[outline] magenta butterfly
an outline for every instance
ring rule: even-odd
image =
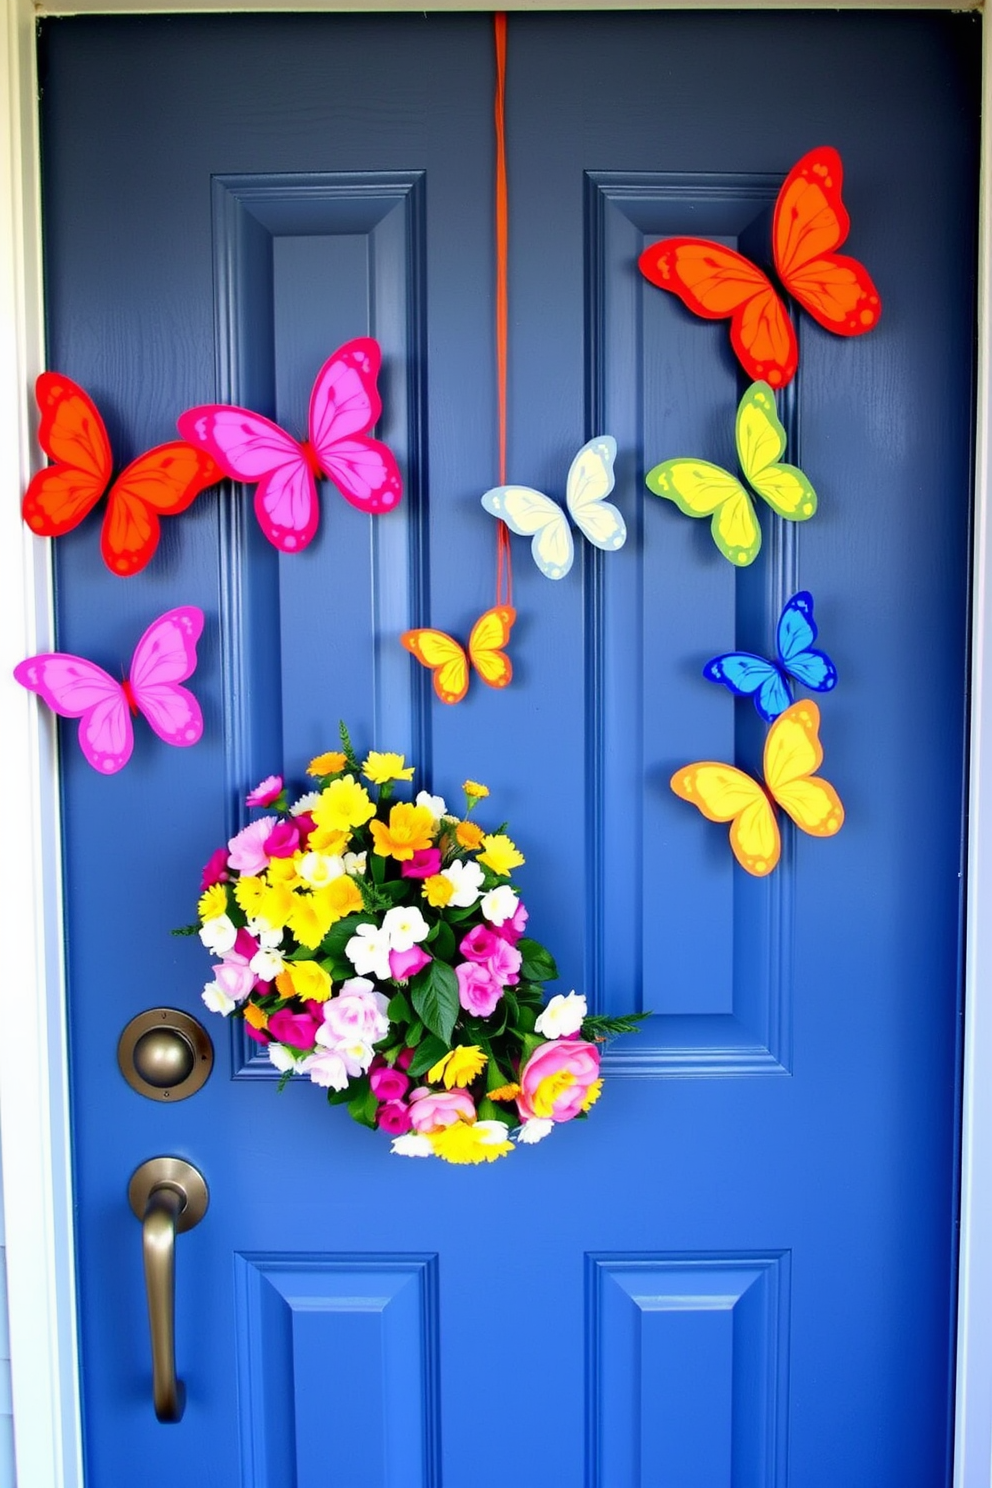
[[[116,773],[127,763],[133,748],[132,714],[143,713],[152,729],[167,743],[182,747],[193,745],[201,738],[203,727],[201,708],[191,692],[179,684],[191,676],[197,664],[196,645],[204,627],[204,613],[194,605],[172,609],[154,620],[136,644],[128,679],[119,683],[103,669],[85,658],[65,653],[48,653],[25,659],[13,670],[16,681],[36,693],[60,716],[80,719],[78,739],[86,761],[102,774]]]
[[[367,435],[382,413],[377,381],[381,360],[380,346],[373,338],[361,337],[343,344],[325,363],[316,377],[309,404],[309,438],[300,444],[270,420],[243,408],[211,404],[187,410],[177,422],[184,440],[207,452],[231,479],[258,483],[254,502],[257,519],[267,539],[282,552],[298,552],[310,543],[318,527],[319,511],[315,478],[326,474],[343,496],[361,511],[375,515],[395,508],[403,492],[397,463],[389,447]]]

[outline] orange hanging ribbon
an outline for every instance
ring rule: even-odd
[[[496,154],[495,184],[496,272],[496,318],[495,331],[497,366],[499,485],[506,485],[507,421],[508,304],[508,201],[505,132],[505,96],[507,13],[494,13],[496,81],[494,112]],[[497,524],[497,564],[496,605],[512,605],[512,563],[509,528],[500,519]]]

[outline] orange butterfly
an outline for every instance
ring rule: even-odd
[[[841,199],[843,167],[837,150],[821,146],[802,157],[788,174],[776,201],[772,229],[772,248],[776,271],[783,286],[825,329],[844,336],[862,335],[874,327],[882,313],[879,294],[865,267],[854,258],[834,252],[847,238],[851,221]],[[730,319],[730,340],[735,353],[750,378],[780,388],[792,380],[799,362],[796,335],[784,305],[768,277],[741,254],[717,243],[694,237],[665,238],[644,250],[639,259],[640,270],[654,285],[677,294],[688,308],[703,319]]]
[[[675,794],[695,805],[708,820],[731,823],[729,843],[742,868],[754,876],[766,876],[778,865],[781,849],[781,838],[773,802],[777,802],[803,831],[818,837],[834,836],[844,822],[844,807],[833,785],[813,773],[822,762],[823,753],[818,734],[821,713],[813,701],[800,701],[787,708],[772,724],[765,741],[763,764],[765,787],[738,768],[718,762],[702,761],[685,766],[672,776],[670,784]]]
[[[112,482],[113,460],[105,424],[89,396],[70,378],[48,371],[37,378],[36,396],[41,416],[39,442],[52,463],[33,477],[23,498],[22,515],[29,528],[40,536],[59,537],[79,524],[105,492],[108,496],[100,545],[105,564],[117,575],[128,576],[141,570],[153,555],[160,537],[159,514],[174,515],[189,506],[202,489],[222,479],[222,472],[209,455],[180,440],[165,444],[141,454]]]
[[[400,635],[401,644],[423,665],[433,670],[434,691],[442,702],[452,704],[462,701],[468,689],[470,660],[482,681],[491,687],[504,688],[512,679],[512,663],[502,648],[507,644],[517,613],[510,605],[498,605],[484,613],[473,625],[466,650],[446,632],[428,628],[411,630]]]

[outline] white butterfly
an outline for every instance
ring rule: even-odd
[[[560,579],[567,574],[573,564],[574,544],[570,526],[563,510],[554,500],[534,489],[516,484],[492,488],[481,497],[482,505],[491,515],[502,519],[514,533],[532,537],[532,554],[539,569],[547,578]],[[615,551],[626,542],[626,526],[618,508],[604,499],[614,487],[615,438],[607,435],[592,439],[580,449],[571,464],[566,485],[566,504],[571,517],[589,542],[606,551]]]

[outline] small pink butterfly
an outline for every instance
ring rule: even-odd
[[[170,610],[151,623],[136,645],[128,679],[119,683],[103,669],[85,658],[63,653],[46,653],[24,660],[13,670],[16,681],[39,696],[53,711],[63,717],[80,718],[79,744],[88,762],[103,775],[118,772],[128,760],[134,747],[131,714],[142,712],[153,730],[167,743],[184,748],[200,740],[204,726],[200,706],[191,692],[178,684],[190,677],[197,664],[196,645],[204,627],[204,612],[191,605]]]
[[[309,405],[309,438],[300,444],[271,421],[248,410],[228,405],[207,405],[187,410],[177,421],[183,439],[207,452],[231,479],[258,483],[254,502],[257,519],[268,541],[283,552],[298,552],[308,545],[317,530],[319,515],[315,478],[324,475],[332,479],[342,495],[361,511],[375,515],[393,509],[401,499],[401,479],[395,458],[386,444],[367,436],[382,412],[376,383],[381,361],[381,350],[374,338],[362,337],[343,344],[325,363],[316,377]]]

